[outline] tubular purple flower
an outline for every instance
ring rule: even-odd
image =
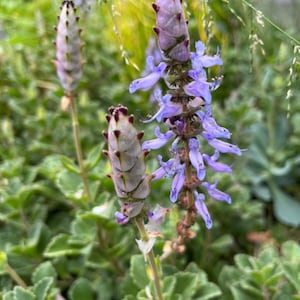
[[[217,65],[221,65],[223,64],[222,60],[219,56],[219,52],[214,56],[212,56],[204,55],[205,50],[205,46],[203,42],[199,41],[197,41],[195,45],[196,51],[196,53],[191,53],[191,57],[192,65],[193,70],[199,70]]]
[[[203,182],[201,185],[206,189],[209,195],[210,196],[214,199],[221,201],[224,201],[228,203],[229,204],[231,204],[231,197],[227,194],[221,191],[216,188],[217,182],[213,183],[215,184],[210,184],[207,182]]]
[[[222,153],[231,153],[240,156],[242,155],[242,153],[239,147],[235,145],[219,140],[215,138],[208,133],[207,132],[203,132],[202,135],[207,141],[209,145],[218,151]]]
[[[182,165],[178,165],[176,169],[176,174],[173,179],[171,188],[170,197],[171,202],[176,202],[179,194],[181,190],[184,185],[185,179],[185,174],[184,172],[185,168],[185,164],[180,164]]]
[[[215,153],[213,156],[210,156],[206,154],[201,155],[208,166],[210,168],[214,171],[217,172],[223,172],[232,173],[232,168],[229,166],[223,163],[215,161],[218,159],[219,155],[215,155],[217,153],[220,153],[217,151],[215,151]]]
[[[115,217],[119,225],[120,223],[121,225],[126,224],[129,220],[130,218],[127,216],[119,212],[115,212]]]
[[[200,80],[190,82],[190,83],[184,86],[184,90],[187,95],[197,97],[201,97],[205,100],[206,104],[210,104],[212,99],[210,87],[211,84],[201,79],[198,79]]]
[[[218,125],[213,117],[209,116],[207,116],[206,113],[202,119],[202,125],[207,134],[212,138],[224,138],[229,139],[231,136],[231,134],[229,130],[225,128]],[[196,114],[199,116],[197,113]]]
[[[145,121],[144,122],[144,123],[148,123],[153,121],[155,118],[160,123],[163,119],[172,117],[182,113],[182,106],[171,101],[172,96],[169,94],[164,95],[166,96],[161,97],[161,93],[158,92],[154,95],[158,98],[155,99],[159,102],[160,108],[156,114],[149,119]]]
[[[154,226],[156,228],[160,226],[163,222],[166,214],[167,213],[171,210],[167,208],[165,208],[157,204],[155,207],[156,208],[152,211],[149,211],[148,216],[149,224],[148,222],[147,227],[151,226],[153,230]]]
[[[174,175],[175,171],[174,172],[174,167],[176,160],[173,158],[169,159],[167,162],[163,162],[162,160],[162,156],[160,155],[158,155],[158,160],[159,162],[161,167],[156,170],[152,175],[153,177],[153,181],[156,180],[160,179],[165,176],[170,177],[171,177]]]
[[[197,213],[201,216],[204,221],[206,225],[207,229],[211,229],[213,224],[209,213],[207,208],[204,202],[205,197],[204,194],[200,193],[200,194],[196,191],[194,191],[195,201],[195,206]]]
[[[64,1],[61,8],[61,12],[59,17],[59,21],[56,29],[57,33],[56,42],[56,56],[57,60],[54,63],[56,67],[58,76],[61,84],[66,94],[69,94],[75,90],[82,75],[82,61],[81,50],[80,31],[77,24],[78,19],[75,13],[74,3],[71,1]]]
[[[138,90],[147,90],[153,87],[164,74],[165,68],[166,70],[167,65],[165,62],[161,62],[158,66],[152,66],[152,72],[146,76],[142,78],[137,79],[132,82],[129,87],[129,93],[133,93]],[[153,57],[149,57],[147,61],[153,61]]]
[[[160,128],[158,127],[156,127],[154,132],[157,138],[158,139],[154,139],[143,142],[142,147],[143,150],[149,150],[158,149],[160,148],[168,142],[175,134],[172,130],[170,130],[163,134],[160,132]]]
[[[189,141],[189,156],[191,164],[193,165],[197,172],[197,176],[200,181],[202,181],[205,177],[206,173],[205,168],[203,161],[202,156],[199,150],[199,146],[200,146],[199,142],[197,138],[191,138]]]

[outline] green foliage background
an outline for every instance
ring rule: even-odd
[[[97,3],[89,13],[79,11],[85,63],[83,76],[78,91],[78,108],[81,136],[94,202],[88,204],[81,196],[82,187],[75,159],[70,116],[60,108],[62,93],[52,61],[55,57],[55,26],[61,2],[52,0],[0,1],[0,261],[0,300],[53,299],[58,295],[67,299],[147,299],[145,285],[151,287],[135,243],[136,233],[132,227],[117,225],[113,216],[117,203],[112,184],[106,176],[110,171],[106,158],[100,153],[105,145],[101,132],[106,129],[105,115],[109,106],[122,103],[139,119],[155,112],[155,108],[148,101],[149,93],[128,94],[128,84],[140,75],[144,67],[145,53],[155,20],[150,1],[116,0]],[[200,1],[192,0],[185,3],[192,42],[201,39],[207,43],[207,51],[212,54],[220,47],[223,61],[224,80],[213,96],[215,115],[219,123],[231,130],[234,143],[245,149],[243,156],[234,162],[234,174],[230,176],[218,175],[221,189],[231,194],[233,201],[231,206],[211,201],[208,205],[215,224],[211,231],[206,230],[201,220],[195,226],[196,235],[183,254],[171,256],[162,262],[164,293],[167,299],[300,299],[300,153],[300,95],[299,74],[300,67],[299,18],[285,18],[286,11],[299,11],[299,1],[289,1],[289,6],[272,1]],[[154,183],[149,203],[171,207],[168,198],[170,181],[166,179]],[[165,241],[176,237],[175,226],[180,213],[174,209],[163,226],[164,239],[157,241],[155,252],[161,254]],[[152,139],[154,125],[137,124],[147,137]],[[156,153],[150,153],[148,161],[149,173],[157,167]],[[96,215],[91,210],[100,205],[101,213]]]

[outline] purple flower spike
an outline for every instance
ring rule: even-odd
[[[220,58],[218,53],[214,56],[212,56],[204,55],[205,49],[205,45],[200,41],[199,41],[195,43],[196,53],[192,53],[191,55],[192,65],[193,70],[200,70],[204,68],[208,68],[217,65],[222,65],[223,63],[221,58]]]
[[[214,155],[210,157],[209,155],[205,154],[202,155],[206,163],[213,171],[218,172],[223,172],[232,173],[232,168],[229,166],[223,163],[215,161],[218,159],[219,155]],[[214,152],[220,154],[218,153],[220,152],[216,151]]]
[[[199,142],[197,138],[191,138],[189,141],[189,146],[190,150],[189,152],[189,156],[191,163],[197,171],[197,176],[200,181],[202,181],[205,177],[206,173],[205,168],[202,157],[201,153],[199,151]]]
[[[179,194],[184,184],[185,180],[185,173],[184,175],[185,164],[182,164],[178,166],[176,170],[176,175],[175,175],[173,180],[171,189],[170,198],[171,202],[176,202]]]
[[[201,216],[204,221],[206,225],[207,229],[211,229],[213,224],[209,213],[207,208],[204,202],[204,195],[200,193],[200,194],[196,191],[194,191],[195,201],[195,205],[197,213]]]
[[[147,58],[147,66],[152,72],[146,76],[135,80],[130,84],[129,89],[130,93],[133,93],[138,90],[147,90],[153,87],[163,75],[167,65],[165,62],[161,62],[157,67],[153,64],[153,57],[151,56]]]
[[[202,135],[207,141],[211,147],[222,153],[231,153],[240,156],[242,155],[241,149],[238,146],[225,142],[212,137],[209,133],[203,132]]]
[[[221,191],[216,188],[217,182],[213,183],[215,184],[210,184],[207,182],[203,182],[202,185],[207,191],[210,196],[214,199],[221,201],[224,201],[228,203],[229,204],[231,204],[231,197],[227,194]]]
[[[170,130],[163,134],[160,132],[160,128],[158,127],[157,126],[154,132],[157,137],[157,139],[154,139],[143,142],[142,147],[143,150],[149,150],[158,149],[160,148],[168,142],[175,134],[174,132]]]

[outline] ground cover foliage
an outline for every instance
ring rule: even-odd
[[[121,227],[113,217],[118,205],[112,181],[105,175],[111,171],[107,158],[102,153],[106,142],[101,133],[107,126],[105,118],[108,107],[122,103],[140,120],[154,114],[155,110],[147,93],[128,94],[129,83],[139,77],[145,65],[145,52],[152,34],[154,16],[150,1],[96,1],[89,11],[78,10],[82,31],[84,65],[82,79],[77,90],[77,105],[82,146],[93,202],[88,202],[82,192],[82,185],[76,160],[70,115],[60,107],[63,94],[52,62],[55,57],[55,27],[61,1],[38,0],[27,1],[17,0],[0,2],[0,263],[0,299],[6,300],[87,299],[148,299],[153,287],[135,241],[138,232],[130,224]],[[234,161],[233,175],[215,175],[215,179],[220,179],[220,187],[232,196],[232,204],[228,206],[211,201],[208,206],[214,221],[213,229],[207,230],[200,219],[194,227],[197,236],[187,244],[184,253],[168,256],[160,262],[164,299],[300,299],[300,167],[300,96],[299,89],[300,37],[294,22],[273,23],[272,13],[267,6],[260,7],[259,1],[185,1],[191,40],[203,39],[210,54],[220,47],[223,61],[223,86],[214,93],[214,111],[219,123],[230,129],[235,143],[244,150],[242,156]],[[154,249],[156,254],[161,254],[166,241],[174,239],[180,211],[173,207],[162,226],[163,238],[157,239]],[[169,207],[170,180],[164,179],[152,183],[149,203]],[[136,121],[137,127],[145,132],[145,138],[152,138],[154,125]],[[150,153],[147,159],[147,168],[150,173],[157,168],[157,153]],[[295,1],[287,1],[295,10],[300,5]],[[274,0],[273,9],[282,9]],[[94,206],[100,208],[95,214]]]

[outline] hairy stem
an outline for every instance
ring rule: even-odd
[[[83,183],[84,191],[86,195],[88,201],[91,202],[92,198],[90,190],[88,183],[86,171],[84,166],[82,150],[80,140],[79,125],[77,113],[76,108],[75,100],[73,95],[69,95],[71,111],[72,120],[72,124],[74,140],[76,150],[77,160],[79,165],[80,173],[81,178]]]
[[[27,289],[28,288],[26,284],[23,280],[11,266],[7,263],[6,262],[5,269],[5,270],[14,281],[20,286],[25,289]]]
[[[152,248],[151,251],[147,254],[147,258],[152,274],[156,294],[156,298],[154,299],[163,300],[163,298],[161,288],[161,284],[158,270],[157,265],[155,261],[155,256],[153,250]],[[147,231],[145,229],[144,222],[142,218],[140,217],[136,217],[135,220],[136,225],[139,231],[142,241],[148,242],[149,238]]]

